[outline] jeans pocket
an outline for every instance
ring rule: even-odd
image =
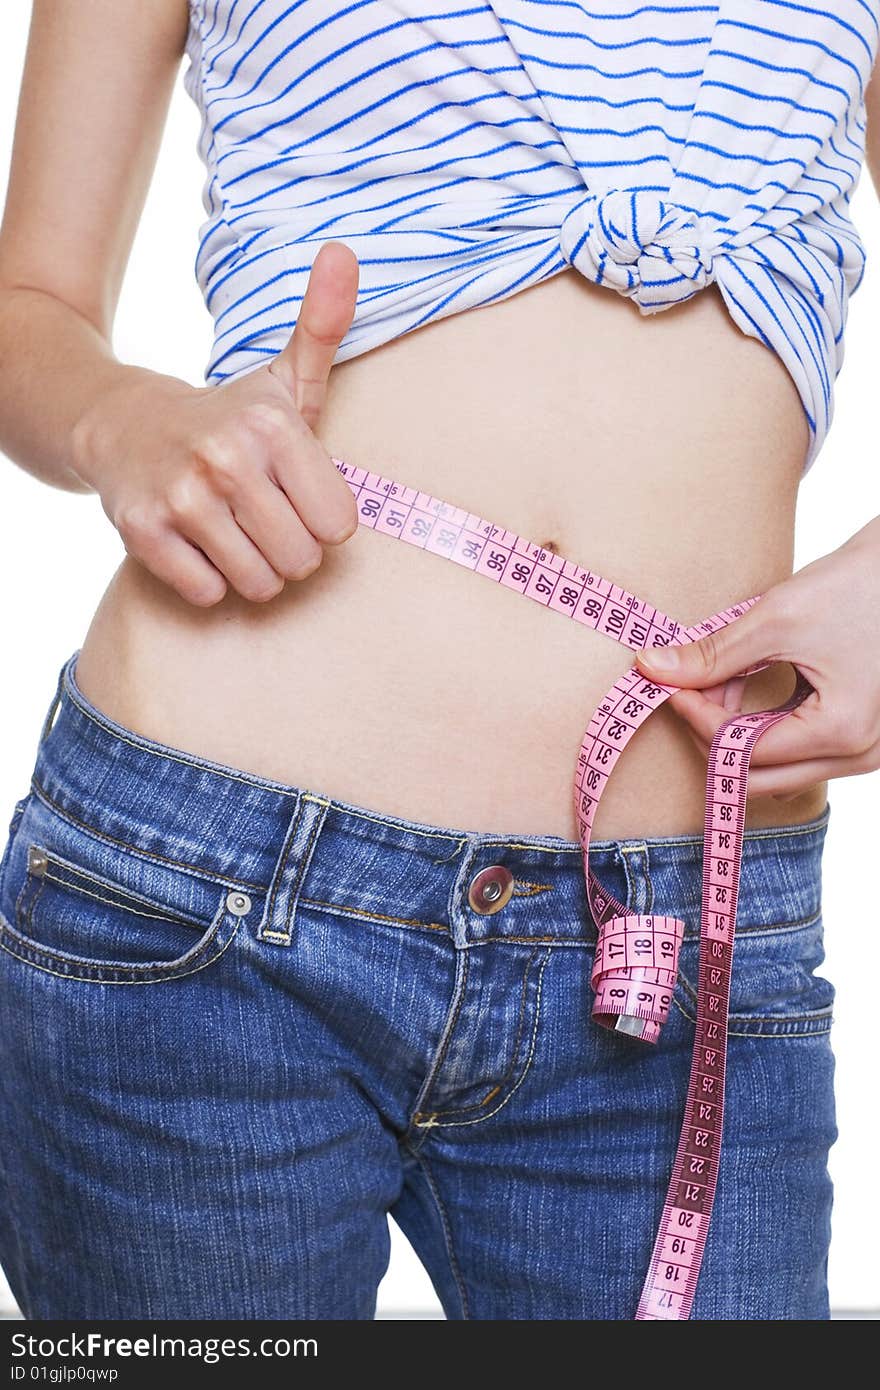
[[[729,1024],[731,1033],[759,1036],[805,1036],[829,1031],[832,1021],[834,990],[832,983],[816,972],[824,959],[822,914],[818,911],[810,920],[751,926],[735,933],[729,1012]],[[690,1019],[695,1019],[699,962],[699,941],[691,935],[684,942],[680,957],[677,1002]]]
[[[210,964],[227,949],[251,904],[248,896],[230,883],[122,844],[78,825],[34,796],[25,806],[8,841],[0,884],[0,947],[20,961],[58,976],[101,983],[156,983],[189,974]]]

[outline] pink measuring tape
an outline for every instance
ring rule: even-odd
[[[717,1182],[722,1132],[729,995],[749,764],[752,747],[763,733],[798,707],[814,689],[798,670],[796,687],[787,701],[775,709],[738,715],[721,724],[712,741],[708,760],[696,1035],[683,1124],[661,1220],[636,1316],[640,1320],[683,1320],[689,1317],[703,1255]],[[621,587],[501,527],[428,494],[334,459],[357,499],[360,524],[451,560],[633,649],[692,642],[736,620],[761,597],[752,597],[687,628]],[[594,991],[593,1017],[598,1024],[655,1043],[671,1006],[684,923],[672,917],[631,913],[599,883],[589,866],[589,836],[600,798],[621,753],[640,726],[679,687],[650,681],[634,665],[613,684],[594,714],[581,742],[574,783],[575,807],[583,850],[588,902],[599,932],[591,980]],[[761,662],[740,673],[745,676],[766,668]]]

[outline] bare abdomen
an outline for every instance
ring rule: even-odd
[[[808,437],[803,411],[788,373],[768,349],[739,333],[713,288],[675,310],[644,319],[631,303],[568,272],[498,304],[443,320],[335,368],[319,432],[331,453],[484,515],[625,586],[688,624],[791,574],[796,494]],[[124,563],[107,592],[83,645],[77,676],[86,695],[118,721],[154,739],[253,772],[412,819],[476,830],[576,836],[571,787],[579,740],[595,706],[631,660],[628,650],[445,561],[361,528],[311,576],[263,607],[231,597],[211,611],[191,609],[132,560]],[[639,732],[614,774],[596,817],[596,838],[701,832],[706,764],[674,712],[665,707]],[[751,798],[749,825],[801,822],[822,810],[825,783],[791,802]],[[749,679],[746,702],[752,709],[779,702],[792,688],[791,668],[776,667]]]

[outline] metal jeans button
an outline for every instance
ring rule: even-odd
[[[468,901],[472,909],[481,914],[492,914],[504,907],[512,895],[513,889],[513,875],[505,866],[493,865],[478,872],[471,881],[468,891]]]

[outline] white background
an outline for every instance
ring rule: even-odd
[[[824,906],[827,952],[825,971],[839,990],[833,1041],[837,1058],[839,1139],[831,1161],[836,1190],[831,1276],[832,1299],[837,1308],[880,1308],[880,1201],[877,1194],[877,982],[880,976],[876,868],[880,773],[830,783],[831,816],[824,860]],[[93,610],[123,551],[97,500],[51,490],[13,468],[0,454],[0,586],[4,659],[0,689],[0,832],[4,832],[14,800],[26,791],[39,730],[62,661],[81,641]],[[209,321],[192,277],[203,175],[196,153],[197,115],[179,79],[159,164],[130,265],[113,339],[117,355],[200,384],[210,341]],[[854,216],[868,248],[870,269],[852,303],[845,366],[838,382],[837,413],[829,440],[802,486],[799,501],[796,568],[839,545],[880,510],[880,458],[878,454],[878,344],[880,340],[880,209],[866,173],[854,201]],[[4,5],[0,74],[0,196],[5,185],[29,9],[23,0]],[[401,1236],[394,1231],[393,1259],[379,1295],[384,1316],[438,1316],[438,1304],[425,1274]],[[878,651],[865,651],[865,663],[878,663]]]

